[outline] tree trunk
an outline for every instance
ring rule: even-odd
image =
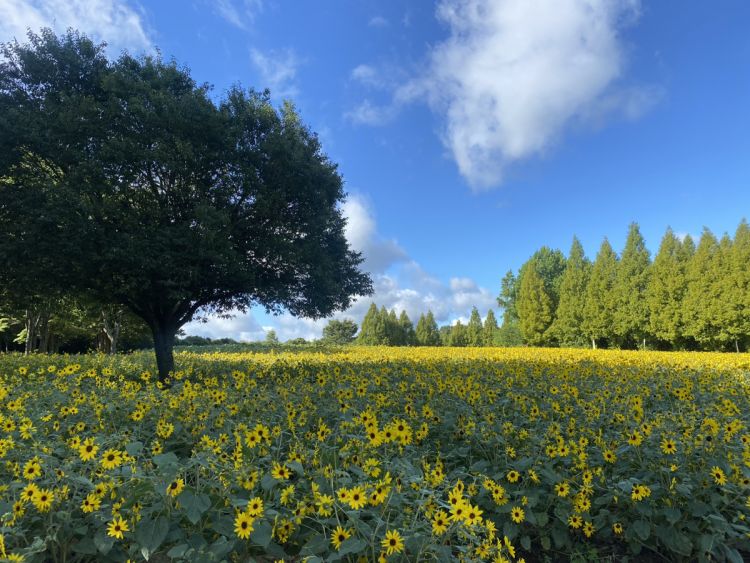
[[[152,330],[159,380],[163,382],[168,378],[170,373],[174,370],[174,359],[173,352],[174,340],[177,329],[170,325],[162,325],[154,324],[151,328]]]
[[[735,345],[736,353],[738,353],[740,352],[739,348],[738,339],[735,338]]]
[[[117,346],[121,329],[123,310],[119,309],[115,311],[104,309],[102,311],[102,318],[103,330],[109,341],[109,354],[114,355],[117,351]]]
[[[596,342],[595,338],[592,337],[591,339],[592,349],[596,349]]]

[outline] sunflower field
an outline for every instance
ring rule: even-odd
[[[178,370],[165,386],[156,380],[150,353],[115,356],[3,356],[0,360],[0,561],[309,561],[637,561],[741,561],[750,554],[750,355],[536,349],[353,348],[319,352],[177,354]]]

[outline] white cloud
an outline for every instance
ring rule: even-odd
[[[292,49],[264,52],[253,48],[250,53],[251,61],[259,73],[260,83],[261,88],[269,88],[274,96],[280,98],[295,97],[298,93],[298,89],[295,83],[296,74],[301,61]]]
[[[379,86],[382,82],[378,72],[373,66],[365,64],[360,64],[351,71],[351,78],[366,85],[375,86]]]
[[[224,19],[231,24],[241,29],[247,29],[250,24],[252,24],[258,12],[262,11],[262,0],[247,0],[237,3],[233,0],[213,0],[211,4],[216,12]]]
[[[49,27],[60,34],[69,28],[73,28],[90,36],[97,41],[107,41],[110,55],[116,55],[125,49],[135,52],[152,49],[152,44],[141,13],[122,0],[0,0],[0,41],[8,41],[14,38],[21,42],[25,42],[28,27],[37,34],[42,27]]]
[[[365,261],[362,268],[371,273],[383,273],[391,266],[396,263],[405,261],[408,257],[406,253],[395,240],[382,238],[377,232],[375,220],[366,202],[362,197],[350,196],[342,206],[342,211],[347,220],[345,233],[347,239],[354,250],[362,253]]]
[[[366,99],[350,111],[345,112],[344,117],[353,123],[377,126],[386,124],[395,117],[397,110],[394,106],[388,105],[381,106],[375,105]]]
[[[368,23],[368,26],[381,28],[389,26],[389,22],[384,16],[376,15],[371,18]]]
[[[633,120],[652,107],[662,94],[659,88],[621,85],[626,68],[626,54],[621,35],[621,30],[636,21],[640,14],[640,0],[440,0],[436,15],[448,28],[449,36],[430,49],[425,71],[393,89],[393,99],[388,106],[374,106],[366,100],[347,116],[356,124],[381,125],[392,119],[405,103],[425,100],[443,121],[442,139],[466,180],[476,190],[499,185],[508,166],[515,162],[542,154],[563,137],[567,129],[576,124],[600,126],[615,114]],[[367,71],[359,71],[364,73],[362,82],[374,80]]]
[[[214,316],[207,318],[205,322],[195,321],[187,324],[182,328],[187,334],[212,338],[217,339],[226,337],[245,342],[263,340],[266,334],[266,330],[257,321],[251,313],[247,313],[228,318],[222,318]]]
[[[464,277],[454,277],[446,283],[425,271],[395,240],[385,238],[379,234],[376,221],[366,200],[360,196],[350,196],[341,208],[347,219],[346,236],[352,248],[362,252],[365,259],[363,269],[371,273],[375,294],[357,299],[350,308],[333,316],[339,319],[348,318],[360,323],[371,303],[398,311],[405,310],[415,324],[421,314],[431,310],[439,324],[454,323],[457,318],[468,319],[472,307],[476,305],[484,316],[487,310],[496,306],[495,296],[491,291],[478,285],[474,280]],[[231,319],[211,319],[204,325],[192,324],[185,328],[188,333],[217,337],[237,338],[238,334],[254,334],[257,341],[265,338],[264,327],[260,327],[250,313]],[[281,341],[302,337],[309,340],[319,338],[328,320],[296,318],[286,313],[271,319],[272,327]]]
[[[401,92],[404,97],[426,96],[432,107],[445,117],[444,142],[452,153],[462,175],[477,189],[500,184],[505,169],[509,163],[541,153],[560,138],[571,122],[586,116],[592,106],[610,111],[621,110],[633,116],[646,106],[644,95],[638,89],[616,90],[614,85],[624,72],[625,58],[619,34],[621,28],[639,17],[638,0],[442,0],[438,7],[438,18],[450,27],[450,36],[432,50],[430,71]]]

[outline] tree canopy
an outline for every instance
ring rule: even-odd
[[[323,152],[318,137],[303,124],[291,102],[275,110],[268,94],[234,87],[220,100],[213,99],[209,86],[196,83],[187,69],[157,57],[134,58],[126,53],[110,62],[101,46],[73,30],[60,37],[46,29],[39,35],[30,34],[28,44],[6,43],[0,68],[0,260],[4,265],[0,281],[5,286],[28,292],[74,291],[125,305],[151,328],[162,379],[173,369],[172,344],[177,330],[199,314],[229,314],[259,304],[271,311],[318,318],[348,307],[354,296],[371,293],[370,276],[358,270],[363,258],[349,247],[344,234],[345,221],[340,206],[346,195],[336,166]]]

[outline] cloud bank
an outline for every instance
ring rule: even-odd
[[[294,50],[290,49],[268,51],[264,52],[254,48],[250,52],[251,62],[258,72],[261,87],[270,89],[273,96],[277,98],[289,98],[297,96],[299,92],[296,82],[296,75],[301,62]]]
[[[37,34],[42,27],[49,27],[59,34],[70,28],[76,29],[99,41],[107,41],[110,55],[115,55],[126,49],[135,52],[152,49],[152,42],[146,29],[142,14],[122,0],[0,0],[0,41],[8,41],[14,38],[21,42],[25,42],[28,28]]]
[[[354,123],[381,125],[398,108],[413,101],[426,101],[442,121],[442,140],[455,161],[461,174],[474,189],[484,189],[499,185],[507,168],[511,163],[541,154],[561,138],[569,127],[577,122],[598,124],[615,114],[635,119],[654,104],[660,94],[659,89],[620,85],[627,66],[626,50],[621,35],[623,29],[637,21],[640,11],[639,0],[440,0],[435,15],[448,28],[448,37],[431,48],[427,55],[426,70],[394,90],[392,104],[381,107],[362,104],[347,114]]]
[[[487,310],[496,306],[494,293],[478,285],[474,280],[464,277],[451,278],[447,283],[431,275],[393,239],[386,238],[379,233],[376,220],[366,199],[360,196],[350,196],[341,208],[347,219],[346,235],[352,249],[362,252],[365,261],[362,267],[372,275],[375,295],[359,299],[346,311],[335,314],[332,318],[351,319],[360,324],[371,302],[389,309],[405,310],[415,324],[420,315],[431,309],[439,324],[452,324],[455,319],[467,319],[473,306],[477,306],[483,316]],[[261,340],[268,329],[274,329],[281,340],[297,338],[313,339],[319,338],[328,320],[298,319],[286,313],[274,318],[269,326],[262,327],[250,312],[230,319],[209,319],[207,323],[191,323],[184,328],[187,333],[217,338],[224,337],[246,340]]]

